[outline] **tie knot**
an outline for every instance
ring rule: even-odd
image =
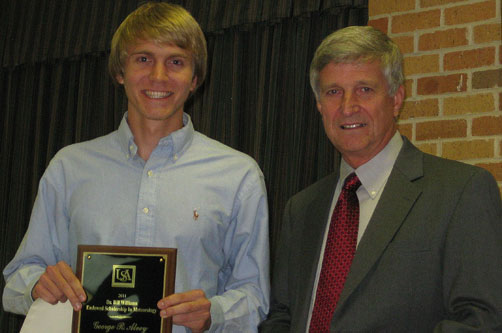
[[[349,191],[356,191],[359,187],[361,184],[360,180],[359,179],[355,173],[351,173],[345,180],[344,184],[343,189]]]

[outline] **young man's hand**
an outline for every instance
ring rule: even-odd
[[[82,307],[81,303],[86,300],[86,294],[80,282],[66,262],[60,261],[55,265],[47,267],[45,272],[41,275],[39,280],[36,284],[32,291],[32,296],[34,300],[40,298],[51,304],[55,304],[59,302],[65,303],[68,299],[75,311],[79,311]]]
[[[158,306],[161,311],[160,314],[163,318],[172,317],[174,324],[184,326],[191,329],[194,332],[202,332],[209,329],[211,325],[211,320],[210,309],[211,305],[210,301],[206,298],[205,293],[201,290],[192,290],[182,293],[176,293],[164,298],[158,302]]]

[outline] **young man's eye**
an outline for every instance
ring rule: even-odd
[[[171,63],[174,65],[180,66],[183,65],[183,60],[181,59],[175,59],[171,60]]]
[[[149,58],[148,60],[148,57],[144,56],[141,56],[137,57],[136,61],[140,63],[143,63],[148,62]]]

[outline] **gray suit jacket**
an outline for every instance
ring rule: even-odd
[[[331,323],[331,332],[351,331],[384,332],[478,331],[502,331],[502,205],[498,188],[493,176],[483,169],[425,154],[416,149],[407,139],[404,144],[368,226],[359,244],[348,276]],[[323,236],[339,172],[333,173],[292,197],[286,206],[273,277],[272,302],[269,318],[260,325],[260,332],[305,332]]]

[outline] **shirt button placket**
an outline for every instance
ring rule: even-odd
[[[139,209],[137,221],[136,240],[136,246],[152,246],[154,237],[155,229],[154,209],[156,205],[156,198],[155,194],[156,190],[155,173],[147,164],[144,169],[148,171],[143,171],[143,176],[141,181],[140,190],[138,201],[138,209]]]

